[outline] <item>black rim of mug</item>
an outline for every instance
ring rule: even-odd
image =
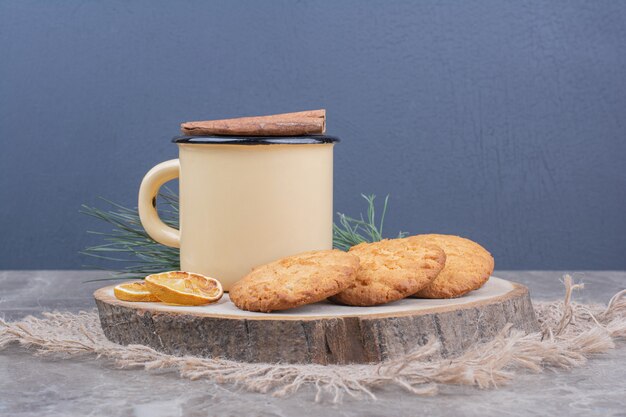
[[[190,136],[178,136],[173,138],[172,142],[179,144],[220,144],[243,145],[261,145],[284,144],[294,145],[305,144],[329,144],[339,142],[339,138],[333,136],[321,135],[312,135],[308,136],[286,136],[282,137],[276,136]]]

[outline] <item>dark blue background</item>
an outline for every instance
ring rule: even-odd
[[[169,142],[181,121],[291,111],[324,107],[328,110],[328,132],[344,139],[336,148],[335,209],[354,215],[364,208],[359,193],[391,194],[387,231],[456,233],[476,239],[494,253],[498,269],[626,269],[626,3],[610,1],[527,2],[267,1],[37,1],[0,1],[0,268],[78,268],[86,262],[76,252],[93,241],[84,231],[100,227],[97,222],[78,214],[80,203],[97,204],[97,195],[133,205],[142,175],[157,162],[176,157],[176,147]]]

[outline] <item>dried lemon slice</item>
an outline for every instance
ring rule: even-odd
[[[152,294],[165,303],[181,305],[201,305],[217,301],[223,296],[223,289],[221,284],[218,280],[199,274],[181,271],[171,271],[162,273],[150,275],[145,278],[145,283]]]
[[[119,299],[124,301],[141,302],[156,302],[160,301],[157,297],[150,292],[143,281],[135,281],[133,282],[128,282],[120,284],[114,287],[114,295]]]

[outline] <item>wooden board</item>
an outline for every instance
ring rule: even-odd
[[[104,332],[111,341],[122,344],[143,344],[168,354],[226,358],[238,361],[254,362],[313,363],[324,364],[373,363],[400,356],[427,342],[429,337],[436,337],[441,343],[441,356],[446,357],[458,355],[477,342],[490,340],[508,323],[525,332],[537,331],[538,327],[527,288],[519,284],[492,277],[484,287],[461,298],[446,300],[406,299],[376,307],[352,307],[323,302],[286,311],[267,314],[239,310],[229,301],[227,293],[217,304],[196,307],[172,306],[159,303],[135,303],[120,301],[113,296],[113,285],[97,290],[94,294]]]

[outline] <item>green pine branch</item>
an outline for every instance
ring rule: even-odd
[[[179,249],[162,245],[152,239],[142,227],[136,208],[129,208],[106,199],[100,198],[111,207],[107,210],[85,205],[81,205],[81,213],[94,218],[111,226],[111,230],[106,232],[87,231],[88,233],[100,236],[102,240],[101,244],[85,248],[80,253],[89,257],[110,261],[115,276],[104,279],[135,278],[143,278],[148,274],[171,270],[180,270]],[[375,195],[361,195],[367,202],[367,213],[365,218],[361,213],[357,219],[337,212],[339,222],[333,225],[333,247],[345,251],[358,243],[380,241],[383,237],[383,228],[388,205],[389,195],[385,198],[380,218],[376,218]],[[178,228],[179,199],[177,195],[166,188],[158,197],[159,204],[159,214],[162,220],[171,227]],[[396,236],[404,237],[407,233],[401,232]]]
[[[375,195],[361,195],[367,202],[367,215],[365,219],[361,213],[360,218],[354,218],[338,212],[339,224],[335,223],[333,226],[333,247],[339,249],[346,251],[353,246],[363,242],[373,242],[383,240],[383,230],[384,222],[387,211],[389,195],[388,194],[385,198],[381,215],[377,225],[375,205]],[[406,232],[399,232],[397,236],[400,238],[406,236]]]

